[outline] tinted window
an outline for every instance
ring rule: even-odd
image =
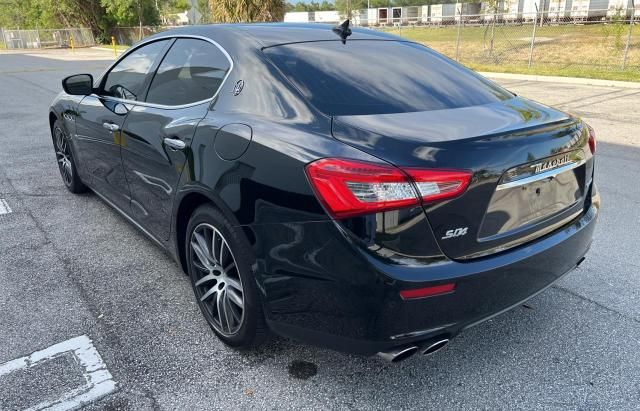
[[[406,42],[387,41],[347,40],[345,45],[338,41],[303,43],[285,45],[268,48],[264,51],[288,78],[315,107],[329,115],[363,115],[438,110],[485,104],[513,97],[509,93],[423,46]]]
[[[165,46],[168,42],[167,39],[149,44],[138,49],[128,55],[115,66],[108,74],[103,89],[103,94],[106,95],[129,100],[137,100],[141,99],[145,85],[145,80],[154,62]]]
[[[147,96],[147,102],[166,105],[181,105],[209,99],[213,96],[220,86],[226,74],[230,67],[230,63],[221,50],[211,43],[202,40],[188,39],[178,39],[162,61],[153,80]]]

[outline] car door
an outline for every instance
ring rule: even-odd
[[[129,113],[138,99],[143,98],[153,72],[164,50],[169,44],[170,40],[161,40],[143,46],[129,53],[109,70],[101,79],[97,93],[86,97],[81,101],[76,119],[76,133],[75,146],[80,165],[89,179],[88,183],[92,188],[119,208],[129,213],[130,194],[121,160],[121,147],[124,143],[121,132]]]
[[[134,106],[128,115],[124,128],[124,137],[126,144],[122,146],[122,157],[126,176],[131,192],[131,215],[148,230],[160,239],[169,239],[171,216],[176,188],[189,154],[191,141],[198,123],[206,116],[211,103],[232,67],[231,60],[223,49],[215,43],[201,38],[178,37],[160,63],[148,89],[145,102]]]

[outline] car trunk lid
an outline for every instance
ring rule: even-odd
[[[530,241],[558,228],[581,213],[590,174],[586,164],[591,155],[588,149],[588,132],[581,122],[561,112],[521,98],[514,98],[505,101],[486,105],[434,111],[393,114],[333,117],[333,133],[335,138],[400,167],[459,169],[470,170],[473,174],[472,181],[465,193],[453,199],[423,205],[441,250],[452,259],[465,259],[485,256]]]

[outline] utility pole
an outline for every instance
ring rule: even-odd
[[[189,12],[189,13],[191,16],[190,21],[191,19],[191,24],[193,25],[197,24],[197,7],[196,0],[191,0],[191,8]]]

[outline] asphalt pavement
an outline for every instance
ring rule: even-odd
[[[112,53],[92,50],[27,53],[0,52],[0,410],[85,404],[88,409],[317,409],[638,409],[640,402],[640,252],[640,89],[502,79],[497,81],[518,94],[582,116],[596,129],[598,140],[596,179],[604,204],[593,245],[583,265],[559,283],[518,308],[463,333],[445,349],[430,357],[415,356],[396,365],[375,358],[357,357],[276,338],[257,352],[237,353],[217,341],[198,310],[187,278],[170,258],[95,195],[72,195],[65,189],[57,169],[47,119],[48,107],[65,75],[84,72],[99,74],[112,60]]]

